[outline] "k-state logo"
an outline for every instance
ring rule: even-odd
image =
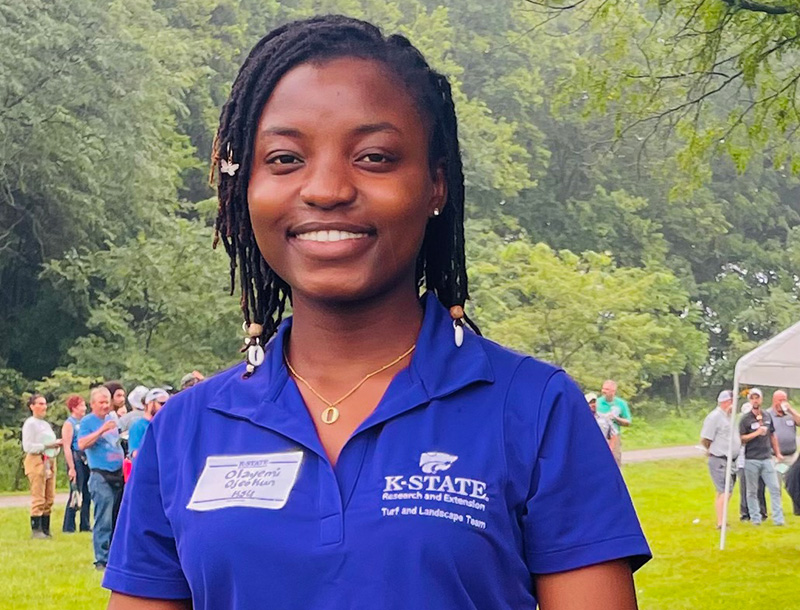
[[[449,469],[458,458],[458,456],[440,452],[425,452],[421,454],[419,465],[423,473],[430,474],[435,474]]]

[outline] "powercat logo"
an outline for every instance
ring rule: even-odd
[[[426,452],[421,454],[419,465],[423,473],[430,474],[434,474],[449,469],[458,458],[459,457],[445,453],[439,452]]]
[[[443,475],[441,473],[450,469],[457,460],[458,456],[438,452],[425,452],[420,455],[419,466],[423,474],[384,476],[385,482],[382,500],[427,500],[442,501],[471,506],[483,510],[485,505],[473,506],[479,501],[489,501],[486,491],[487,486],[484,481],[459,476]]]

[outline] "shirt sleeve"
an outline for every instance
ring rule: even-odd
[[[744,415],[739,422],[739,431],[740,437],[745,435],[749,433],[748,426],[749,422],[748,418]]]
[[[629,406],[626,400],[620,399],[621,407],[621,417],[628,420],[630,422],[632,422],[632,414]]]
[[[36,454],[40,454],[44,452],[45,448],[43,443],[39,442],[37,427],[33,421],[29,420],[23,424],[22,433],[22,445],[24,453]]]
[[[704,420],[700,435],[702,439],[713,441],[715,437],[715,428],[712,421],[712,416],[708,415]]]
[[[628,559],[634,571],[642,566],[651,555],[621,473],[588,408],[582,393],[563,371],[557,371],[548,380],[542,393],[533,425],[536,443],[530,487],[522,516],[523,540],[527,564],[531,574],[544,574],[566,571],[618,559]]]
[[[132,475],[124,495],[103,580],[103,586],[113,591],[138,597],[175,600],[191,598],[191,592],[182,570],[172,527],[163,506],[156,438],[152,424],[147,429],[133,469]]]

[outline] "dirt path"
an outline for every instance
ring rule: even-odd
[[[681,459],[699,457],[704,455],[701,449],[696,446],[677,446],[663,448],[623,451],[623,463],[634,463],[670,459]],[[29,506],[30,498],[28,495],[22,495],[6,496],[0,495],[0,508],[7,508],[24,507]],[[60,505],[65,504],[68,497],[68,493],[60,493],[56,495],[55,504]]]
[[[0,495],[0,508],[7,508],[26,507],[30,505],[30,496],[24,495],[4,496]],[[55,499],[55,505],[64,505],[66,502],[68,497],[68,493],[57,493]]]
[[[676,459],[697,458],[705,456],[704,449],[699,446],[675,446],[659,448],[625,451],[624,450],[622,458],[624,464],[671,459]]]

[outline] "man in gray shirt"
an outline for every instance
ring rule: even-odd
[[[731,441],[731,430],[730,417],[733,399],[732,392],[724,389],[719,395],[717,401],[717,407],[706,416],[701,431],[701,442],[708,452],[708,466],[712,481],[716,489],[715,508],[718,529],[722,527],[724,506],[729,500],[735,481],[735,474],[732,467],[730,474],[730,481],[727,494],[725,493],[727,464],[727,455]],[[741,445],[738,434],[733,434],[733,460],[735,461],[739,453]]]
[[[779,448],[783,458],[779,463],[784,464],[786,471],[797,460],[797,427],[800,423],[800,414],[789,404],[787,393],[782,390],[778,390],[773,393],[772,400],[772,405],[767,411],[772,417]]]

